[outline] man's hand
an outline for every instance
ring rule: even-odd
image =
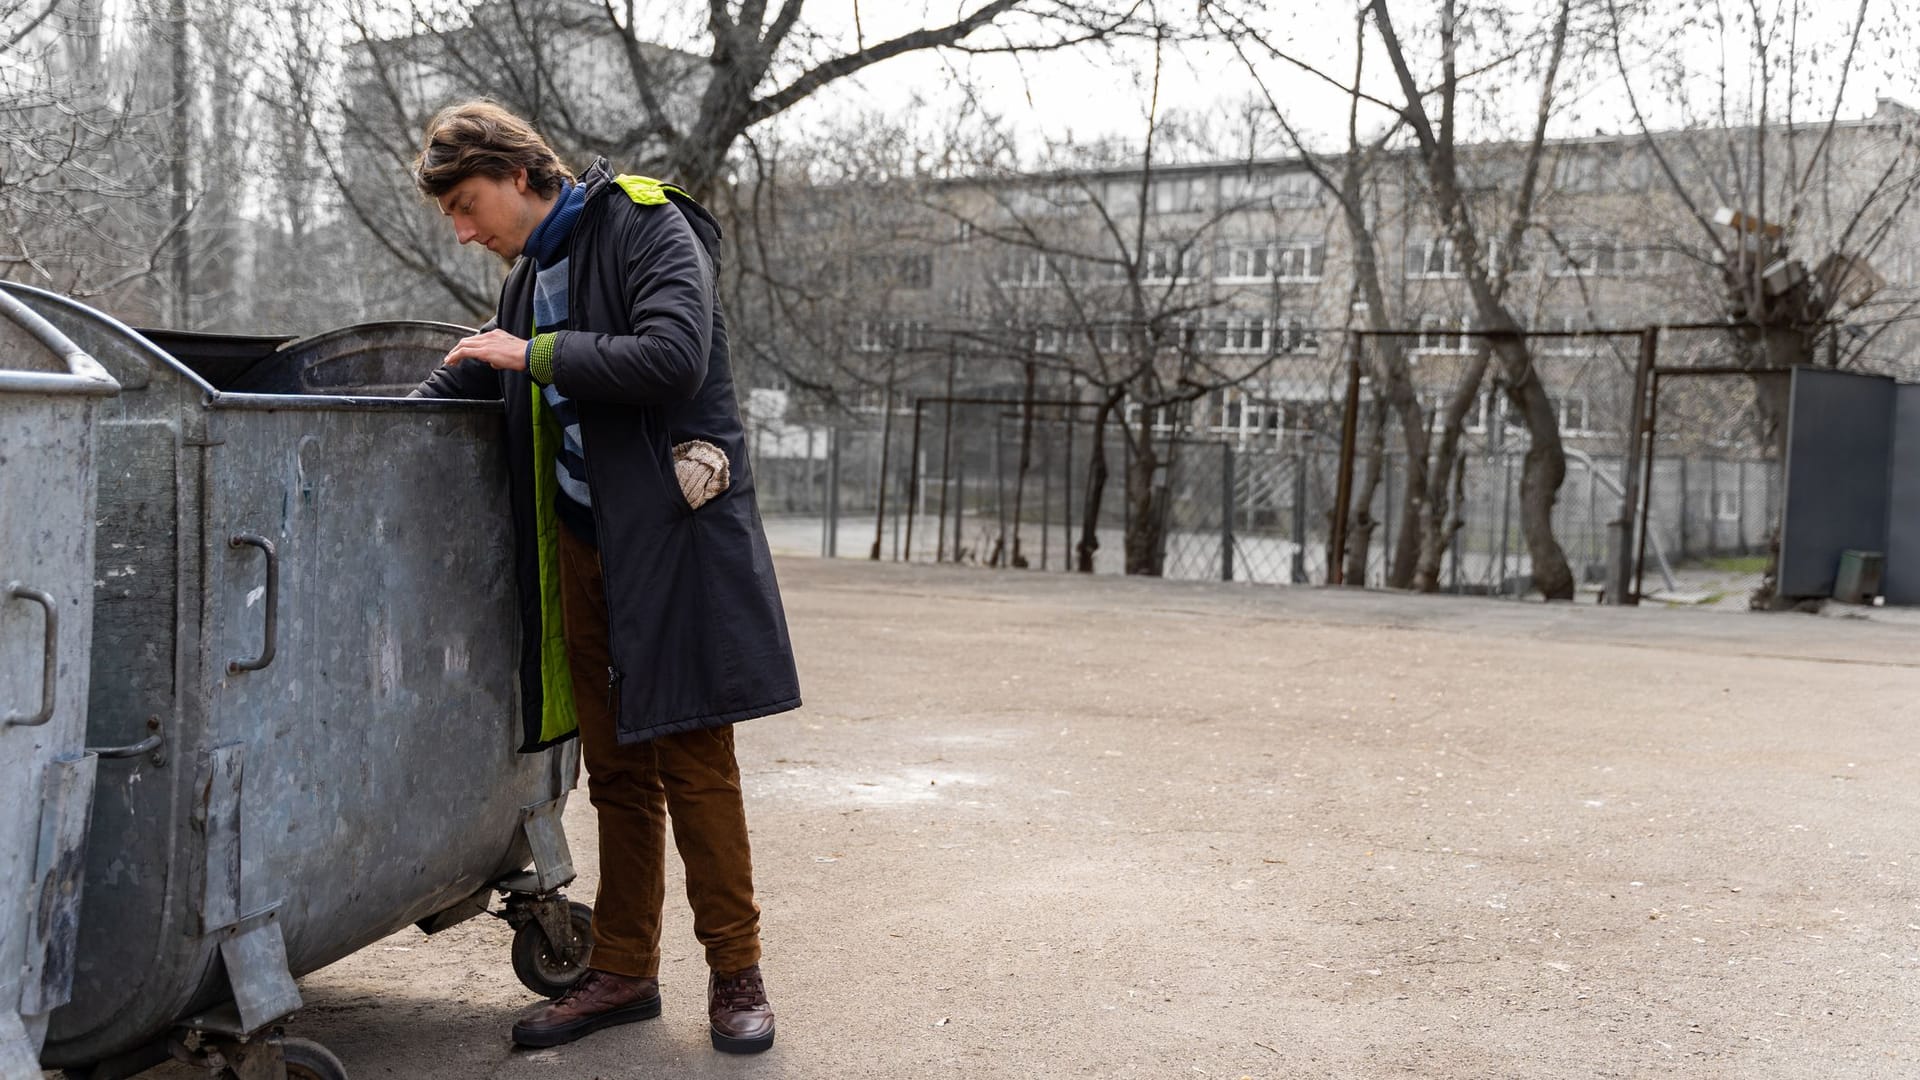
[[[498,370],[523,371],[527,368],[528,339],[519,338],[499,328],[485,333],[464,338],[444,357],[443,364],[453,364],[469,359],[478,360]]]

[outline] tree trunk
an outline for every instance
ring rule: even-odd
[[[1347,532],[1345,568],[1343,580],[1347,585],[1366,587],[1372,536],[1380,524],[1372,515],[1371,508],[1384,475],[1386,451],[1387,402],[1384,396],[1375,396],[1373,404],[1365,474],[1356,492]]]
[[[1413,589],[1429,593],[1438,591],[1446,551],[1461,524],[1455,495],[1450,493],[1449,484],[1454,482],[1459,460],[1459,444],[1466,415],[1478,401],[1490,358],[1489,350],[1482,343],[1469,362],[1467,372],[1444,408],[1439,441],[1430,471],[1426,472],[1428,495],[1421,521],[1419,555],[1412,582]]]
[[[1139,430],[1128,434],[1132,450],[1128,464],[1125,486],[1129,515],[1124,542],[1126,575],[1160,576],[1163,547],[1160,543],[1164,529],[1162,510],[1153,482],[1160,461],[1153,443],[1153,409],[1143,406],[1140,411]]]
[[[173,94],[171,123],[170,202],[175,233],[171,239],[171,315],[175,328],[192,329],[191,293],[192,289],[191,246],[192,232],[185,226],[190,204],[189,185],[190,181],[192,81],[190,71],[190,25],[186,0],[170,0],[168,20],[172,71]]]
[[[1552,512],[1566,472],[1565,455],[1558,427],[1558,417],[1550,399],[1532,367],[1526,347],[1514,338],[1495,344],[1508,375],[1508,397],[1520,411],[1529,431],[1530,443],[1524,459],[1520,491],[1522,529],[1531,558],[1533,587],[1548,601],[1574,599],[1574,579],[1567,559],[1553,532]]]
[[[1078,573],[1094,573],[1095,555],[1099,547],[1098,530],[1105,485],[1109,477],[1104,445],[1105,430],[1112,413],[1122,399],[1121,395],[1111,392],[1097,410],[1092,429],[1092,438],[1083,503],[1082,533],[1076,548]]]

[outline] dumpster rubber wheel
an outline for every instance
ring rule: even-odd
[[[345,1067],[333,1053],[317,1042],[298,1038],[284,1038],[281,1043],[288,1080],[349,1080]]]
[[[511,955],[514,972],[525,987],[538,995],[551,999],[560,997],[587,972],[592,930],[593,908],[585,903],[570,902],[569,913],[574,933],[589,946],[576,961],[570,964],[563,962],[537,921],[528,921],[516,931],[512,942]]]

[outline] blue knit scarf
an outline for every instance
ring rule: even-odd
[[[543,268],[552,264],[564,251],[575,223],[583,210],[586,194],[583,185],[563,180],[563,189],[554,206],[530,236],[525,247],[525,254],[534,260],[537,267]]]

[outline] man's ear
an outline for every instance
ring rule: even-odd
[[[524,194],[529,190],[527,170],[523,167],[517,170],[514,179],[517,194]]]

